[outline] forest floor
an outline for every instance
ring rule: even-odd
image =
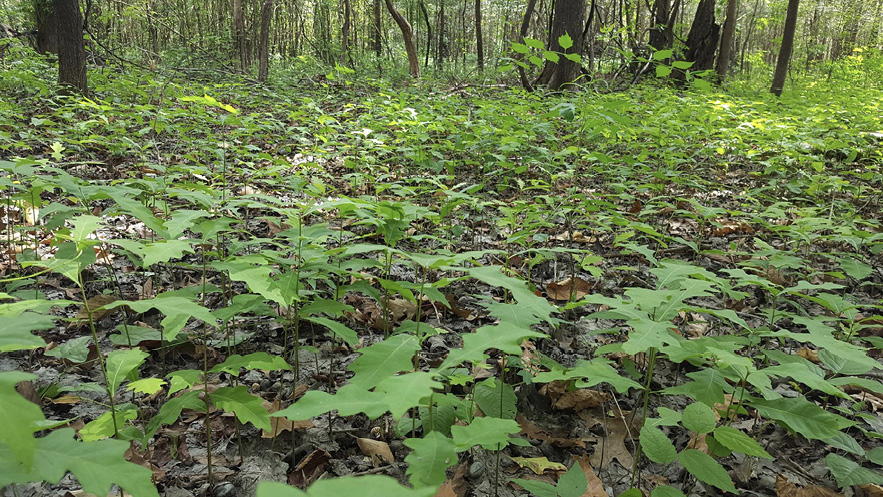
[[[882,495],[883,369],[883,219],[883,94],[871,89],[849,93],[822,85],[778,99],[746,88],[717,93],[641,85],[625,93],[542,95],[495,87],[424,84],[392,88],[335,80],[283,89],[237,84],[206,86],[95,74],[91,99],[58,96],[34,83],[0,98],[0,168],[5,189],[0,287],[0,372],[21,371],[35,375],[17,386],[19,394],[42,408],[47,429],[72,428],[87,443],[111,437],[132,441],[126,459],[149,469],[161,496],[253,495],[260,480],[282,481],[298,487],[341,477],[341,487],[311,487],[388,495],[594,497],[625,495]],[[70,474],[59,482],[7,485],[2,496],[81,495]],[[391,494],[380,483],[367,475],[390,475],[404,485]],[[261,495],[296,495],[266,488]]]

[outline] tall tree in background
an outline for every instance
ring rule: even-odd
[[[56,16],[53,9],[51,0],[32,0],[32,5],[36,30],[36,47],[38,52],[46,54],[50,53],[58,56],[58,32]]]
[[[373,48],[375,52],[378,73],[382,73],[382,66],[381,62],[382,50],[381,28],[382,24],[381,13],[381,0],[373,0],[372,30]]]
[[[585,0],[556,0],[549,44],[549,51],[562,52],[581,54],[584,40],[582,36],[586,5]],[[537,83],[546,85],[551,89],[556,90],[569,83],[575,81],[580,74],[581,66],[562,56],[557,63],[547,61]],[[560,44],[558,39],[566,34],[572,39],[572,46],[565,50]]]
[[[717,71],[718,77],[721,82],[725,80],[729,67],[733,52],[733,46],[735,35],[736,18],[738,10],[738,0],[727,0],[726,19],[723,26],[721,34],[719,55],[717,61]]]
[[[484,50],[482,30],[482,17],[481,0],[475,0],[475,27],[477,46],[477,65],[480,72],[484,69]]]
[[[83,94],[88,94],[85,49],[83,35],[83,23],[78,0],[52,0],[52,11],[56,17],[55,22],[57,30],[59,69],[58,78],[59,84],[71,87]]]
[[[715,0],[700,0],[687,40],[686,60],[694,63],[691,69],[698,71],[712,69],[714,65],[715,55],[717,51],[720,29],[720,25],[715,22]]]
[[[235,64],[237,71],[244,72],[248,69],[247,48],[245,40],[245,19],[242,4],[242,0],[233,0],[233,32],[234,46],[236,53],[236,60]]]
[[[259,54],[258,81],[265,81],[268,75],[269,55],[269,33],[274,4],[274,0],[264,0],[261,11],[261,24],[259,38]]]
[[[413,34],[413,30],[410,24],[395,7],[391,0],[385,0],[386,7],[390,14],[398,25],[403,36],[407,55],[409,63],[409,72],[412,78],[420,78],[420,68]]]
[[[674,24],[680,9],[681,0],[675,0],[673,7],[670,0],[656,0],[651,10],[652,21],[649,37],[649,45],[656,50],[664,50],[673,48],[674,36]]]
[[[344,8],[344,18],[341,30],[341,45],[342,49],[341,60],[341,64],[346,65],[349,60],[349,46],[352,10],[351,0],[343,0]]]
[[[793,48],[797,17],[799,4],[799,0],[789,0],[787,8],[782,42],[777,61],[770,91],[777,96],[781,96],[788,69]]]

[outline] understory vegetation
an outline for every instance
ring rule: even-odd
[[[47,62],[32,54],[13,57],[0,78],[0,167],[3,253],[0,263],[0,483],[8,496],[74,489],[105,496],[117,484],[130,495],[389,496],[515,495],[560,496],[796,495],[823,487],[879,495],[883,481],[881,350],[883,94],[861,60],[773,97],[763,83],[733,80],[726,88],[650,79],[624,92],[527,93],[513,86],[425,81],[392,85],[338,69],[320,77],[214,83],[105,67],[90,71],[91,97],[62,95]]]

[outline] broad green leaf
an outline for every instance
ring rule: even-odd
[[[517,484],[532,494],[538,497],[558,497],[558,495],[556,487],[546,482],[535,480],[530,480],[519,478],[509,480]]]
[[[0,467],[5,468],[0,473],[0,487],[11,484],[45,481],[56,485],[69,470],[75,476],[85,492],[100,495],[107,495],[115,483],[134,497],[159,497],[158,493],[151,481],[152,473],[149,469],[127,461],[123,455],[130,446],[129,442],[111,439],[107,439],[94,442],[77,442],[74,438],[74,430],[65,428],[50,432],[47,436],[37,440],[37,447],[34,454],[34,463],[30,470],[20,463],[4,443],[0,443]]]
[[[525,308],[536,317],[553,325],[557,324],[558,320],[551,317],[552,313],[558,310],[545,299],[536,295],[528,289],[525,281],[505,275],[501,266],[483,266],[470,268],[468,272],[470,276],[493,286],[497,286],[508,290],[516,301],[518,306]]]
[[[510,419],[515,419],[517,399],[513,387],[496,378],[488,378],[488,379],[476,385],[474,389],[474,401],[486,416],[497,418]]]
[[[526,45],[532,48],[537,49],[543,49],[544,45],[542,41],[532,38],[525,38],[524,41]]]
[[[858,463],[837,454],[831,453],[825,457],[826,464],[840,487],[844,487],[856,485],[874,484],[878,485],[883,484],[883,475],[876,471],[861,467]]]
[[[359,413],[365,413],[370,419],[374,419],[384,414],[389,409],[384,402],[386,396],[381,393],[375,393],[353,384],[347,384],[342,387],[333,395],[321,391],[311,390],[289,407],[272,415],[276,417],[284,417],[293,421],[301,421],[310,419],[336,409],[341,416],[347,416]]]
[[[647,351],[651,348],[660,348],[667,343],[674,343],[675,341],[669,330],[673,324],[665,320],[664,322],[655,321],[645,318],[628,320],[627,323],[632,329],[627,340],[622,346],[623,352],[632,355]]]
[[[271,431],[269,412],[262,404],[261,398],[254,395],[248,392],[248,387],[242,385],[234,387],[221,387],[211,393],[211,401],[218,407],[226,411],[234,413],[241,423],[251,423],[256,427],[267,431]]]
[[[586,475],[583,471],[578,462],[574,461],[570,469],[564,474],[560,476],[557,485],[557,492],[560,497],[579,497],[586,493],[588,483]]]
[[[706,404],[700,402],[696,402],[687,406],[683,412],[681,422],[684,427],[696,433],[701,434],[710,433],[715,429],[716,421],[713,410]]]
[[[139,349],[131,349],[127,350],[116,350],[107,355],[106,363],[108,389],[114,396],[116,391],[124,380],[136,369],[140,366],[149,355]]]
[[[203,372],[199,370],[191,370],[181,370],[170,373],[165,377],[170,378],[170,385],[168,395],[172,395],[181,390],[192,387],[198,383],[204,383]]]
[[[781,422],[787,427],[809,439],[816,439],[823,440],[835,437],[841,429],[856,424],[845,418],[827,411],[801,397],[795,398],[784,398],[768,400],[762,399],[756,399],[751,402],[751,406],[755,408],[765,417]]]
[[[718,426],[714,431],[714,437],[720,444],[733,451],[741,453],[749,456],[760,457],[768,459],[774,459],[757,441],[738,429],[727,426]]]
[[[677,457],[677,450],[669,439],[659,428],[645,424],[640,431],[640,441],[641,449],[646,456],[653,462],[661,464],[668,464],[674,461]]]
[[[29,469],[33,461],[33,456],[37,446],[37,442],[33,435],[36,423],[45,419],[40,407],[21,396],[15,388],[18,383],[36,379],[35,375],[17,371],[0,372],[0,424],[3,428],[0,432],[0,443],[5,443],[14,456],[14,460],[21,463],[25,468]]]
[[[457,463],[457,458],[454,441],[436,431],[431,431],[422,438],[411,438],[404,440],[403,444],[413,450],[405,459],[408,467],[406,472],[409,476],[409,480],[414,488],[429,487],[436,488],[446,481],[446,469]]]
[[[210,371],[214,373],[223,372],[237,376],[239,375],[240,369],[269,371],[278,370],[291,370],[291,366],[281,357],[277,356],[272,356],[265,352],[256,352],[246,356],[242,356],[235,354],[227,358],[224,362],[213,367]]]
[[[683,70],[690,68],[695,63],[691,61],[673,61],[672,63],[672,67]]]
[[[496,450],[509,444],[509,435],[519,433],[521,429],[517,422],[513,420],[485,417],[474,418],[470,425],[464,426],[455,425],[450,429],[458,452],[468,451],[471,447],[478,445],[487,450]]]
[[[653,53],[652,58],[653,60],[660,61],[670,58],[673,54],[673,50],[669,49],[667,50],[659,50]]]
[[[853,257],[844,257],[840,259],[840,263],[843,270],[848,276],[857,280],[861,280],[869,276],[874,269],[869,265],[864,263]]]
[[[358,337],[356,332],[340,322],[331,319],[315,316],[303,318],[304,320],[318,324],[327,328],[338,338],[352,347],[358,346]]]
[[[146,378],[133,381],[127,385],[127,389],[139,394],[152,395],[160,391],[166,383],[166,381],[159,378]]]
[[[115,416],[109,411],[86,424],[78,433],[81,439],[85,442],[92,442],[111,437],[125,426],[125,422],[133,420],[137,418],[137,411],[134,409],[117,409]]]
[[[735,493],[737,492],[730,477],[722,466],[710,456],[698,450],[692,449],[686,449],[679,454],[678,459],[687,471],[698,479],[698,480],[724,491]]]
[[[400,334],[388,338],[358,351],[362,354],[347,367],[356,374],[348,383],[365,389],[370,389],[374,387],[384,379],[398,372],[413,369],[413,355],[420,347],[419,341],[416,336]]]
[[[565,33],[557,39],[558,43],[561,48],[565,50],[570,49],[573,45],[573,40],[568,33]]]
[[[684,497],[683,492],[676,488],[671,486],[665,485],[659,485],[651,491],[650,497]]]
[[[543,53],[543,57],[547,60],[557,64],[559,62],[560,58],[559,54],[555,52],[551,51],[544,51]]]
[[[183,327],[190,318],[195,318],[214,326],[216,319],[210,310],[185,297],[175,296],[160,296],[156,298],[138,301],[132,301],[118,300],[104,306],[106,310],[126,305],[136,313],[144,313],[152,309],[156,309],[166,315],[162,322],[164,326],[173,321],[174,326],[166,328],[165,339],[172,342]]]
[[[185,254],[190,254],[194,253],[193,249],[188,241],[173,239],[171,240],[164,240],[146,244],[144,248],[144,255],[142,259],[144,266],[148,267],[158,263],[167,263],[171,260],[180,258]]]
[[[655,70],[655,74],[656,76],[661,78],[669,76],[671,74],[672,70],[669,66],[661,65],[656,65]]]
[[[170,398],[167,402],[165,402],[156,415],[151,418],[145,430],[145,434],[149,439],[154,435],[160,426],[172,424],[176,422],[184,409],[205,412],[206,407],[204,401],[199,399],[200,391],[195,390],[184,393],[179,396]]]
[[[529,47],[523,44],[515,42],[513,42],[512,45],[512,49],[516,52],[522,54],[526,54],[530,52],[530,51]]]
[[[580,55],[575,53],[567,53],[562,55],[564,56],[564,57],[571,61],[575,63],[580,64],[582,63],[582,59]],[[594,271],[590,269],[588,271],[592,272]]]
[[[408,488],[398,483],[394,478],[384,475],[368,475],[355,477],[351,476],[337,478],[321,479],[310,486],[305,492],[296,488],[277,482],[264,481],[259,483],[256,497],[319,497],[342,496],[377,497],[432,497],[437,489],[433,487]]]
[[[439,369],[445,369],[456,366],[464,362],[477,362],[484,358],[486,349],[495,348],[509,354],[521,354],[521,343],[526,339],[543,337],[547,335],[524,328],[517,328],[512,326],[492,325],[479,327],[475,332],[463,335],[463,347],[459,349],[453,349]]]
[[[590,361],[580,360],[574,368],[570,369],[552,367],[550,371],[537,373],[533,382],[540,383],[547,383],[557,380],[577,379],[576,388],[590,388],[602,383],[609,383],[617,392],[624,393],[631,388],[641,389],[643,386],[631,379],[621,374],[611,366],[611,361],[603,358],[595,358]]]
[[[53,316],[43,315],[30,312],[24,312],[16,317],[6,316],[0,316],[0,352],[8,352],[18,350],[28,350],[40,347],[45,347],[46,343],[44,339],[30,332],[50,329],[55,327]]]
[[[92,341],[92,336],[81,336],[63,343],[56,347],[44,352],[45,356],[61,358],[76,363],[82,363],[87,360],[89,353],[89,347]]]
[[[444,385],[434,379],[434,373],[418,371],[384,378],[375,388],[375,393],[383,393],[382,401],[394,418],[398,419],[408,410],[421,404],[423,400],[430,397],[436,389],[441,389]]]

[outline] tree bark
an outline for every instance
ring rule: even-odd
[[[520,37],[519,41],[523,42],[527,35],[531,17],[533,14],[537,0],[528,0],[528,2],[524,17],[523,17],[519,33]],[[518,70],[521,83],[525,90],[532,93],[535,89],[527,77],[525,69],[519,65]],[[519,61],[524,58],[519,53],[517,57]]]
[[[432,28],[429,16],[428,11],[423,0],[420,0],[419,5],[423,15],[427,30],[427,40],[425,56],[424,66],[428,68],[430,54],[433,41]]]
[[[720,25],[715,22],[715,0],[700,0],[687,40],[686,60],[694,63],[691,69],[697,71],[712,69],[714,65],[715,54],[718,44]]]
[[[274,0],[264,0],[261,12],[261,27],[259,37],[259,57],[258,80],[262,82],[265,81],[268,75],[269,55],[269,33],[274,4]]]
[[[793,49],[794,36],[796,28],[799,0],[789,0],[787,8],[782,44],[779,52],[770,92],[777,96],[781,96],[786,78]]]
[[[237,58],[235,63],[236,69],[240,72],[244,72],[248,69],[245,39],[245,21],[242,6],[242,0],[233,0],[233,30],[234,46]]]
[[[439,30],[438,34],[437,51],[436,64],[439,69],[443,68],[444,59],[446,56],[447,47],[445,41],[445,0],[440,0],[440,7],[438,15],[439,20],[438,22]]]
[[[733,45],[735,30],[736,19],[738,8],[738,0],[728,0],[727,5],[726,19],[721,32],[720,49],[717,64],[717,72],[719,81],[723,82],[726,78],[733,52]]]
[[[341,65],[346,65],[349,60],[349,44],[352,12],[351,0],[343,0],[344,6],[344,21],[341,30],[341,44],[342,48],[341,61]]]
[[[385,0],[386,7],[390,14],[398,25],[403,35],[406,51],[409,63],[409,72],[412,78],[420,79],[420,67],[413,35],[413,30],[410,24],[399,12],[394,6],[391,0]]]
[[[38,52],[45,54],[49,54],[58,55],[59,46],[57,21],[54,10],[52,6],[52,2],[48,2],[40,0],[32,0],[36,24],[36,47]]]
[[[673,33],[669,26],[670,15],[672,10],[670,0],[656,0],[651,11],[652,15],[653,23],[649,36],[649,45],[656,50],[664,50],[672,48],[673,44]]]
[[[59,69],[58,80],[59,84],[70,87],[82,94],[88,94],[85,49],[83,35],[83,23],[78,0],[52,0],[52,6],[57,30]]]
[[[484,67],[484,50],[482,30],[482,17],[481,0],[475,0],[475,26],[477,46],[477,64],[479,71],[483,71]]]
[[[556,0],[549,44],[549,50],[561,53],[572,53],[581,54],[583,43],[582,35],[586,6],[586,2],[582,0]],[[538,83],[547,85],[549,89],[555,90],[559,89],[564,85],[575,81],[580,75],[581,65],[562,56],[556,64],[547,60]],[[574,44],[566,50],[561,47],[558,40],[563,34],[568,34]]]

